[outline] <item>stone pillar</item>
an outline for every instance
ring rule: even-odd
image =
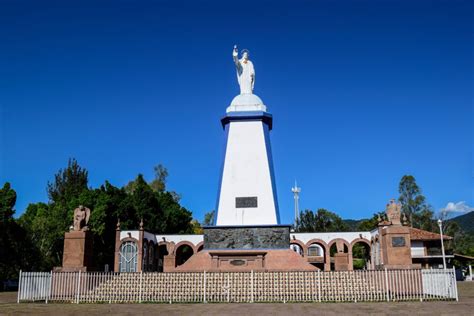
[[[351,271],[353,270],[353,255],[351,250],[348,254],[348,270]]]
[[[61,270],[66,272],[73,271],[88,271],[92,269],[93,265],[93,237],[91,231],[71,231],[64,234],[65,235],[63,257],[63,262]]]
[[[331,262],[330,251],[329,249],[325,249],[325,256],[324,271],[331,271]]]
[[[121,241],[120,237],[121,233],[120,224],[120,220],[118,220],[116,230],[115,243],[115,247],[114,266],[114,272],[121,272],[119,271],[120,267],[120,253]]]
[[[138,247],[137,268],[137,272],[142,272],[143,270],[143,247],[144,233],[143,220],[141,220],[140,225],[139,232]]]
[[[163,268],[163,272],[173,272],[175,269],[176,256],[174,254],[170,254],[166,256],[164,256]]]
[[[335,254],[334,255],[335,271],[345,271],[349,270],[349,254],[347,253],[339,252]]]
[[[412,268],[411,243],[409,227],[399,226],[390,225],[392,226],[387,226],[382,230],[381,241],[381,247],[383,266],[390,269],[403,269]]]

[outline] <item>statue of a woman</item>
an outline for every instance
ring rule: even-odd
[[[255,73],[254,68],[252,63],[249,59],[249,53],[247,49],[242,50],[242,57],[239,61],[238,56],[238,52],[236,44],[233,50],[233,59],[236,66],[238,82],[240,86],[240,94],[252,94],[254,86],[255,80]]]

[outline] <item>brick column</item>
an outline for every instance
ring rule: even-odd
[[[351,271],[353,270],[353,260],[352,249],[348,254],[348,270]]]
[[[121,244],[120,237],[121,232],[120,225],[120,220],[118,220],[117,223],[115,241],[115,247],[114,266],[114,272],[120,272],[119,269],[120,269],[119,264],[120,266],[120,248]]]
[[[325,258],[324,271],[330,271],[331,269],[331,264],[330,249],[325,249]]]
[[[140,223],[139,234],[138,247],[137,268],[137,272],[142,272],[143,270],[143,243],[144,237],[143,218]]]

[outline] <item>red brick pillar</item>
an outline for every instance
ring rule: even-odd
[[[329,247],[326,247],[325,250],[324,254],[325,256],[324,271],[330,271],[331,269],[331,262],[330,251]]]
[[[118,220],[117,223],[115,241],[115,247],[114,266],[114,272],[119,272],[120,258],[120,245],[121,247],[120,236],[121,232],[120,225],[120,220]]]
[[[137,268],[137,272],[142,272],[143,268],[143,243],[144,237],[143,218],[140,223],[139,233],[138,248]]]

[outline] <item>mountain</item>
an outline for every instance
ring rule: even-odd
[[[474,211],[469,212],[469,213],[455,217],[456,218],[449,219],[449,221],[453,221],[457,223],[465,232],[470,234],[474,234]]]

